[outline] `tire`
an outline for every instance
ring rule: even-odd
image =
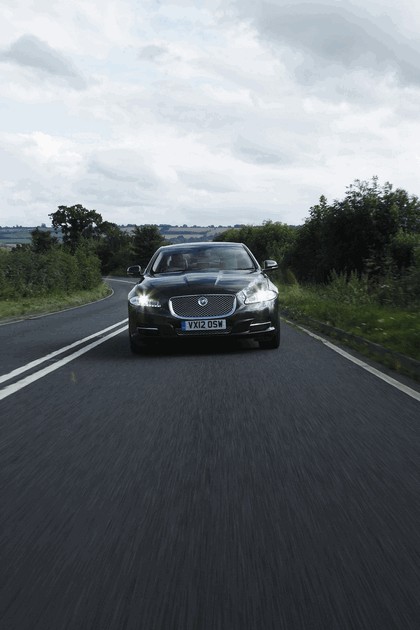
[[[277,327],[274,333],[269,336],[262,338],[258,341],[260,349],[275,349],[279,348],[280,344],[280,327]]]

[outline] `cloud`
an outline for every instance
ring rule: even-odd
[[[294,49],[303,53],[305,60],[314,70],[315,75],[330,73],[332,68],[339,66],[346,69],[367,68],[377,73],[394,72],[402,83],[420,84],[420,46],[407,39],[391,20],[374,20],[370,14],[351,5],[344,9],[335,3],[301,2],[291,4],[282,0],[275,0],[271,2],[252,3],[246,2],[237,5],[239,13],[256,27],[261,39]],[[321,69],[318,62],[322,63]]]
[[[181,171],[183,170],[177,172],[179,177],[189,188],[214,193],[228,193],[237,191],[238,187],[232,178],[227,175],[214,172]]]
[[[144,165],[141,155],[135,151],[128,149],[116,149],[98,151],[90,161],[88,165],[88,172],[92,174],[97,174],[116,182],[128,182],[135,183],[143,188],[150,189],[155,189],[158,185],[157,179],[151,169]]]
[[[84,89],[86,86],[86,82],[82,75],[77,71],[70,59],[66,57],[48,45],[47,43],[36,37],[31,35],[23,35],[18,39],[7,49],[0,52],[0,61],[12,63],[27,68],[32,68],[48,76],[65,80],[73,87],[77,89]]]
[[[151,92],[154,114],[163,121],[171,123],[190,131],[218,130],[222,128],[230,128],[238,118],[236,111],[232,111],[231,107],[221,104],[204,92],[202,86],[186,84],[186,82],[162,81],[155,87],[155,91]]]
[[[2,194],[10,206],[20,208],[28,204],[47,204],[50,200],[50,191],[36,180],[28,178],[22,178],[18,180],[6,183],[2,181]]]
[[[420,125],[418,121],[420,9],[410,0],[347,0],[205,0],[193,4],[191,0],[145,1],[139,4],[129,0],[58,0],[54,5],[6,0],[0,5],[1,25],[0,71],[3,90],[2,115],[0,121],[0,156],[5,164],[2,220],[16,223],[18,213],[30,212],[44,222],[56,205],[78,203],[98,209],[108,220],[121,222],[226,223],[259,222],[267,217],[299,224],[322,193],[330,199],[340,196],[354,178],[367,179],[373,174],[417,194]],[[38,201],[47,191],[48,203]]]
[[[273,147],[260,143],[254,142],[240,135],[233,144],[233,150],[236,156],[246,162],[263,165],[279,165],[291,162],[290,161],[290,156],[281,153]]]
[[[149,45],[142,48],[139,52],[139,59],[146,61],[155,62],[161,61],[165,57],[166,57],[169,52],[167,48],[162,46],[156,45]]]
[[[126,185],[115,185],[108,187],[99,182],[95,179],[92,180],[87,177],[78,182],[78,193],[79,197],[87,201],[87,205],[92,205],[99,208],[102,206],[110,206],[114,209],[119,208],[141,208],[145,206],[153,207],[156,202],[154,196],[144,191],[141,186],[134,185],[128,188]]]

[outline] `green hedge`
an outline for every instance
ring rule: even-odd
[[[21,297],[45,296],[55,293],[67,294],[72,292],[96,287],[101,281],[100,261],[97,256],[90,251],[88,247],[81,245],[73,255],[65,248],[58,246],[45,253],[35,253],[30,247],[22,246],[10,251],[0,250],[0,299],[15,299]]]

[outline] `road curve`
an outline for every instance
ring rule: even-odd
[[[131,282],[111,281],[115,294],[105,301],[47,317],[0,326],[3,376],[49,354],[54,356],[24,373],[33,374],[47,365],[58,367],[0,401],[0,629],[8,630],[276,630],[418,629],[420,625],[420,403],[291,326],[283,325],[280,350],[263,351],[252,341],[229,345],[197,342],[131,356],[125,329],[111,337],[102,331],[127,318],[125,298]],[[59,366],[55,364],[75,351],[55,352],[93,335],[98,344]],[[0,385],[6,387],[24,377],[17,375]],[[76,348],[87,348],[88,340]]]

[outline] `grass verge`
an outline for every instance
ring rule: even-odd
[[[349,304],[342,301],[334,300],[323,295],[314,287],[310,287],[279,285],[280,309],[286,309],[291,319],[299,320],[310,318],[357,336],[379,345],[386,349],[412,358],[420,361],[420,317],[418,311],[402,309],[378,304]]]
[[[91,290],[81,291],[70,294],[65,294],[57,293],[49,296],[39,297],[22,298],[18,300],[14,299],[4,299],[0,301],[0,320],[5,320],[46,313],[56,312],[64,309],[83,305],[100,299],[105,297],[111,293],[110,287],[105,283],[101,283],[97,288]]]

